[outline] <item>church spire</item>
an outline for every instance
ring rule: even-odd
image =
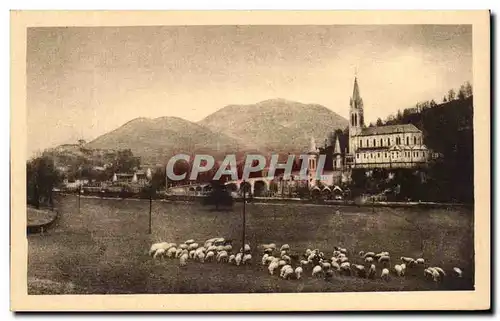
[[[341,154],[340,144],[339,142],[339,138],[337,134],[335,141],[335,143],[333,151],[334,154]]]
[[[352,99],[356,106],[357,107],[359,108],[360,102],[362,102],[362,100],[360,94],[359,86],[357,80],[357,76],[355,76],[353,92]]]

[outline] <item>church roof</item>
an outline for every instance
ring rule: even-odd
[[[421,132],[419,129],[412,124],[401,124],[399,125],[394,125],[378,126],[363,128],[361,134],[358,136],[366,136],[386,134],[401,133],[417,133]]]

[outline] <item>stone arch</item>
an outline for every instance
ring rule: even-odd
[[[247,196],[251,194],[252,190],[252,184],[246,181],[240,184],[240,188],[239,190],[241,195],[243,195],[243,191],[245,190],[247,194]]]
[[[254,195],[257,196],[266,196],[269,191],[268,185],[265,181],[261,180],[258,180],[254,182]]]

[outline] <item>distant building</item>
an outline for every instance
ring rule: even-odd
[[[349,130],[347,146],[344,146],[342,150],[337,136],[334,142],[330,142],[333,146],[333,152],[330,147],[330,156],[331,170],[334,172],[343,172],[355,168],[410,168],[422,166],[427,164],[429,160],[435,156],[423,143],[423,132],[412,124],[393,125],[366,127],[364,121],[364,105],[361,97],[357,78],[355,78],[353,92],[350,102],[350,113],[348,132]],[[340,180],[347,181],[348,177],[341,175]]]

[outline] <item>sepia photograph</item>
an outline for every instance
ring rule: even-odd
[[[126,310],[242,310],[489,309],[490,203],[489,11],[402,12],[321,12],[237,12],[133,13],[84,13],[55,12],[39,13],[11,12],[12,33],[19,32],[12,49],[12,87],[22,93],[12,101],[12,167],[11,248],[12,308],[65,309]],[[254,300],[244,304],[242,294]],[[131,303],[133,298],[147,303]]]

